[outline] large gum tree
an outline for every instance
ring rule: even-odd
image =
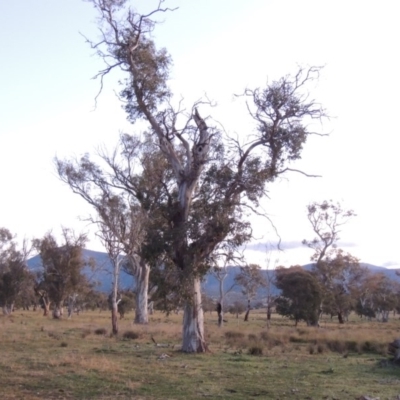
[[[291,170],[290,163],[300,158],[303,146],[311,133],[307,128],[312,119],[320,119],[325,116],[324,110],[308,94],[306,85],[318,78],[319,68],[300,69],[294,76],[287,76],[268,84],[265,88],[247,89],[242,95],[248,99],[247,106],[255,125],[253,132],[240,139],[227,137],[216,129],[210,118],[203,118],[199,108],[205,109],[208,102],[198,102],[185,110],[180,101],[176,105],[168,84],[171,61],[166,49],[158,49],[150,34],[155,25],[151,18],[157,14],[168,11],[162,3],[148,15],[141,15],[131,8],[127,0],[91,0],[99,15],[100,41],[91,44],[106,64],[105,68],[97,74],[102,86],[104,78],[116,68],[126,75],[120,94],[130,121],[134,124],[140,121],[140,126],[147,125],[147,131],[159,148],[172,176],[165,187],[165,196],[151,216],[159,221],[152,229],[152,235],[155,243],[161,244],[158,249],[162,254],[164,271],[175,270],[175,288],[180,290],[184,309],[182,351],[187,352],[205,352],[207,348],[204,332],[204,322],[201,295],[201,279],[210,267],[209,258],[221,242],[229,242],[231,246],[238,247],[251,237],[251,227],[246,219],[249,212],[258,211],[259,201],[267,194],[267,187],[279,176]]]

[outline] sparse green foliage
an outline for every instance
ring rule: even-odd
[[[339,239],[340,228],[351,218],[356,215],[353,210],[344,210],[341,205],[330,200],[319,203],[315,202],[308,205],[307,209],[308,213],[308,218],[316,236],[312,241],[303,240],[303,243],[314,250],[311,260],[315,262],[313,272],[321,285],[322,291],[322,296],[321,311],[330,313],[331,315],[336,314],[340,323],[344,323],[345,316],[354,308],[355,304],[353,295],[356,290],[357,283],[365,272],[359,265],[359,260],[337,248],[337,243]]]
[[[87,261],[83,257],[82,251],[85,245],[87,240],[86,236],[82,234],[77,236],[69,229],[63,228],[62,230],[63,244],[58,244],[53,234],[51,233],[46,234],[43,238],[34,240],[34,246],[38,251],[40,255],[42,266],[42,271],[36,287],[36,292],[41,298],[46,297],[48,302],[54,303],[53,318],[60,318],[62,315],[62,310],[63,304],[68,296],[78,292],[84,287],[88,285],[86,278],[82,273]]]
[[[303,243],[315,251],[311,259],[318,265],[321,260],[326,256],[329,248],[336,248],[339,238],[340,228],[351,218],[356,215],[353,210],[344,210],[340,204],[341,203],[335,203],[331,200],[327,201],[326,200],[320,203],[315,202],[308,205],[307,208],[308,213],[307,216],[311,224],[313,230],[316,236],[313,240],[303,240]]]
[[[248,322],[248,317],[250,312],[252,299],[254,298],[256,294],[258,289],[265,285],[265,280],[261,270],[261,266],[254,264],[250,264],[240,268],[240,273],[235,277],[235,281],[238,285],[242,286],[242,293],[246,296],[247,304],[247,309],[244,320]]]

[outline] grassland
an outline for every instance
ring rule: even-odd
[[[206,315],[206,328],[210,352],[202,355],[189,355],[180,353],[181,315],[166,316],[160,313],[153,315],[149,326],[136,326],[132,324],[133,315],[128,315],[120,323],[120,335],[110,336],[110,315],[106,312],[87,312],[68,320],[54,320],[42,316],[40,311],[17,311],[10,317],[0,317],[0,399],[6,399],[212,399],[357,399],[364,395],[382,399],[400,399],[400,368],[387,361],[387,344],[400,336],[400,320],[396,318],[386,324],[358,320],[357,316],[343,326],[329,320],[323,322],[321,328],[311,328],[301,325],[294,327],[292,322],[275,315],[270,326],[266,326],[265,313],[253,314],[248,324],[229,315],[227,325],[221,329],[216,326],[216,313]],[[152,339],[169,347],[155,346]]]

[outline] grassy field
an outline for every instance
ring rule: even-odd
[[[320,328],[311,328],[301,325],[294,327],[291,321],[275,316],[268,329],[264,313],[254,313],[248,323],[229,315],[227,325],[221,329],[216,326],[216,313],[206,315],[206,329],[210,352],[202,355],[189,355],[180,353],[181,315],[167,316],[161,313],[154,314],[148,327],[132,325],[133,314],[120,321],[120,334],[116,337],[110,336],[110,315],[106,312],[87,312],[68,320],[54,320],[42,316],[40,311],[17,311],[10,317],[0,317],[0,399],[215,399],[357,399],[364,395],[382,399],[400,399],[400,368],[392,365],[386,353],[388,343],[400,337],[400,320],[396,318],[385,324],[360,320],[356,317],[342,327],[334,321],[324,320]],[[169,347],[156,347],[151,337]]]

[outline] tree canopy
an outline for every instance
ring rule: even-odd
[[[173,293],[181,298],[184,309],[183,336],[183,352],[206,352],[200,282],[212,264],[208,260],[223,242],[235,249],[247,242],[252,236],[248,215],[254,212],[265,215],[259,208],[259,202],[267,194],[268,186],[285,173],[296,170],[290,164],[299,159],[308,137],[315,133],[309,129],[309,121],[324,118],[327,112],[308,94],[308,85],[319,77],[320,67],[301,68],[292,76],[285,76],[262,87],[245,89],[243,93],[254,128],[238,137],[223,132],[207,113],[212,111],[211,103],[206,99],[187,106],[173,94],[169,86],[171,59],[166,49],[158,49],[150,32],[155,28],[154,15],[172,10],[159,6],[147,15],[142,15],[130,8],[127,0],[91,0],[99,15],[100,41],[90,42],[92,47],[105,62],[105,68],[96,75],[102,86],[107,75],[116,69],[125,74],[121,84],[120,96],[129,119],[137,128],[140,123],[150,147],[154,148],[152,168],[159,168],[161,173],[144,178],[147,169],[143,167],[143,146],[139,152],[129,152],[129,146],[122,154],[126,168],[122,171],[111,166],[111,173],[105,180],[102,170],[82,159],[81,164],[58,161],[59,176],[77,192],[76,180],[85,188],[97,185],[104,192],[117,189],[122,191],[130,204],[140,204],[141,208],[148,206],[146,233],[141,243],[143,263],[160,266],[165,284],[172,283],[165,295]],[[151,188],[159,188],[160,196],[149,196],[147,187],[145,195],[135,189],[138,182],[149,182]],[[143,142],[144,135],[127,135],[124,143]],[[137,174],[131,174],[133,166],[141,164]],[[93,205],[91,198],[82,196]]]

